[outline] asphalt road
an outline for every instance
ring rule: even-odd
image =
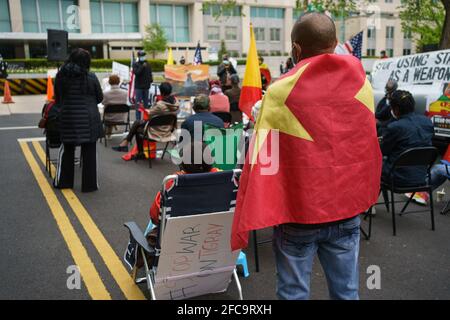
[[[43,136],[41,130],[24,128],[4,131],[4,127],[35,126],[40,118],[37,114],[15,114],[0,117],[0,299],[87,299],[106,297],[113,299],[149,298],[145,285],[133,287],[123,273],[127,270],[121,261],[128,239],[128,234],[122,223],[133,220],[143,229],[147,225],[149,208],[155,194],[159,189],[163,177],[174,172],[176,168],[168,159],[154,161],[153,169],[149,169],[146,162],[124,162],[116,152],[99,144],[98,149],[100,188],[98,192],[87,194],[80,193],[80,169],[77,169],[74,197],[52,189],[53,199],[43,195],[42,186],[50,186],[50,180],[40,159],[39,143],[43,148],[43,143],[22,140],[22,146],[17,140]],[[429,215],[425,213],[398,217],[397,236],[392,237],[391,218],[383,206],[378,206],[371,241],[361,240],[360,267],[360,295],[362,299],[450,299],[450,215],[443,216],[436,213],[436,232],[431,231]],[[270,243],[259,247],[261,269],[259,273],[255,272],[252,247],[247,250],[250,272],[250,278],[240,278],[245,299],[276,299],[275,290],[276,280],[274,260]],[[82,270],[94,270],[87,280],[83,278],[80,289],[69,290],[67,286],[68,277],[67,268],[80,263],[87,266]],[[312,278],[312,299],[328,299],[325,277],[320,265],[316,260]],[[368,277],[367,268],[372,265],[379,266],[381,271],[381,289],[369,290],[366,284]],[[237,292],[232,283],[227,293],[202,297],[208,299],[237,299]],[[270,238],[270,229],[258,232],[261,239]],[[437,213],[443,206],[443,202],[435,204]],[[81,206],[73,203],[78,198]],[[86,282],[95,283],[88,288]],[[111,144],[119,143],[117,137]]]

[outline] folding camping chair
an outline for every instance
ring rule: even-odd
[[[105,106],[103,114],[103,118],[102,121],[104,130],[106,131],[106,128],[110,126],[123,126],[125,127],[124,132],[127,132],[130,128],[130,106],[129,106],[125,104],[122,104],[118,105],[109,105]],[[126,120],[124,121],[114,121],[106,120],[105,117],[109,114],[126,114],[127,116]],[[107,146],[107,140],[105,136],[104,139],[104,144],[106,148]]]
[[[174,132],[177,126],[177,116],[173,114],[166,114],[162,115],[158,115],[151,118],[147,123],[144,130],[144,134],[143,139],[144,141],[160,143],[165,143],[165,145],[161,159],[163,159],[167,151],[168,147],[170,143],[176,144],[177,140],[176,136],[175,136]],[[156,127],[167,132],[167,137],[160,139],[150,138],[149,134],[149,130]],[[148,162],[149,160],[149,167],[152,168],[152,161],[149,150]]]
[[[157,244],[155,248],[149,246],[144,235],[134,222],[124,224],[130,231],[130,241],[125,256],[126,262],[133,268],[132,276],[136,283],[146,282],[153,300],[160,299],[179,300],[213,293],[226,292],[232,276],[236,283],[240,298],[242,301],[242,290],[236,270],[236,263],[239,251],[232,252],[230,248],[231,228],[240,172],[240,170],[222,172],[167,176],[163,181],[161,196],[161,213]],[[144,257],[145,278],[136,279],[138,254],[142,257],[153,256],[152,265]]]

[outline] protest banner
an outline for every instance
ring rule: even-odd
[[[184,96],[186,97],[195,96],[199,94],[208,94],[208,90],[209,86],[208,84],[209,76],[209,65],[165,65],[165,76],[166,80],[172,84],[173,88],[173,93],[177,96]]]
[[[389,79],[397,81],[400,87],[409,85],[424,84],[432,84],[450,82],[450,50],[437,51],[379,60],[375,62],[372,72],[372,85],[375,90],[382,90]]]

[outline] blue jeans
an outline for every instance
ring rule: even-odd
[[[358,216],[343,223],[318,229],[302,229],[286,224],[275,227],[274,231],[273,248],[275,254],[277,271],[277,295],[279,299],[294,300],[308,300],[310,295],[310,279],[314,257],[317,253],[327,280],[330,299],[355,300],[359,299],[359,273],[358,264],[360,233],[360,218]]]
[[[141,102],[142,102],[145,109],[148,109],[149,103],[149,89],[135,89],[136,112],[136,120],[141,120],[141,114],[139,110],[139,106]]]
[[[431,175],[430,185],[431,185],[433,190],[437,189],[440,186],[448,179],[448,175],[447,170],[445,165],[441,164],[436,164],[438,165],[434,165],[431,169],[430,175]],[[450,166],[449,169],[449,173],[450,171]]]

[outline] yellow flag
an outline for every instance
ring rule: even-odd
[[[262,98],[262,86],[260,69],[259,64],[259,60],[253,28],[252,24],[250,24],[250,45],[249,50],[247,56],[247,60],[245,72],[241,92],[239,106],[240,110],[246,114],[251,118],[251,110],[253,105]]]
[[[174,65],[174,63],[172,49],[170,46],[169,49],[168,54],[167,65]]]

